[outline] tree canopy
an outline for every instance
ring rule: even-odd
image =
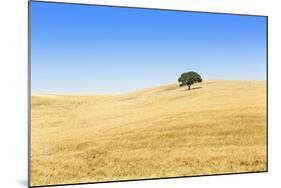
[[[178,81],[180,84],[180,86],[184,86],[184,85],[188,86],[188,90],[190,90],[192,84],[200,82],[202,82],[202,78],[201,77],[198,73],[191,71],[190,72],[182,73],[180,77],[179,79],[178,77]]]

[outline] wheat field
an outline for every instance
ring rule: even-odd
[[[192,86],[193,89],[188,91],[186,87],[180,87],[174,83],[123,94],[100,95],[32,94],[31,123],[31,186],[41,185],[62,184],[138,179],[229,173],[267,171],[266,140],[266,81],[246,81],[210,80]]]

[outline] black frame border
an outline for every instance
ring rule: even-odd
[[[129,6],[109,5],[83,3],[62,2],[50,1],[33,0],[29,0],[28,3],[28,61],[28,66],[27,64],[28,72],[28,92],[27,90],[28,97],[27,101],[28,101],[28,144],[28,179],[27,183],[29,188],[42,187],[66,186],[75,185],[95,184],[108,183],[129,182],[136,181],[151,180],[172,179],[185,178],[198,177],[219,176],[230,175],[249,174],[260,173],[264,173],[268,172],[269,163],[268,150],[268,107],[268,52],[269,54],[268,45],[268,29],[269,17],[265,15],[245,14],[228,13],[218,12],[199,11],[185,10],[170,9],[160,8],[150,8]],[[96,6],[105,7],[120,8],[143,9],[165,11],[190,12],[194,13],[217,14],[240,16],[262,17],[266,18],[266,37],[265,35],[266,43],[266,170],[262,171],[244,172],[218,173],[201,175],[181,176],[169,177],[153,178],[133,179],[115,180],[109,181],[87,182],[64,184],[53,184],[47,185],[31,186],[31,11],[30,6],[31,8],[31,2],[35,2],[51,4],[63,4],[89,6]]]

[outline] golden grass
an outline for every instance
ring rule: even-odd
[[[176,83],[125,94],[107,95],[32,95],[31,124],[31,180],[32,186],[41,185],[78,183],[135,179],[168,177],[243,172],[266,171],[266,81],[233,81],[214,80],[193,86],[193,90],[187,91],[187,88],[179,88]]]

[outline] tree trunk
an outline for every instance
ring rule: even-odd
[[[191,86],[192,85],[188,85],[188,90],[190,90]]]

